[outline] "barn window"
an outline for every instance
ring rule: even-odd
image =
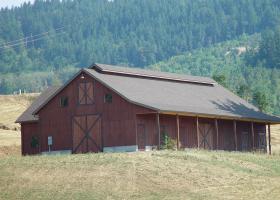
[[[94,95],[93,82],[81,82],[80,84],[79,82],[78,93],[79,96],[78,101],[79,99],[78,103],[81,105],[93,104],[94,102]]]
[[[68,97],[61,97],[60,100],[60,106],[63,107],[67,107],[68,105]]]
[[[106,93],[108,94],[105,94],[104,98],[104,102],[107,103],[112,103],[112,94]]]

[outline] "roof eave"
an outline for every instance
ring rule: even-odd
[[[20,124],[25,123],[29,123],[38,122],[39,120],[40,119],[36,119],[32,120],[16,120],[15,123],[19,123]]]
[[[244,117],[232,116],[218,115],[203,113],[198,113],[186,112],[182,112],[166,110],[160,110],[159,113],[164,114],[178,115],[187,116],[195,117],[210,118],[220,119],[229,120],[236,120],[241,121],[254,122],[270,124],[280,124],[280,120],[278,121],[262,119],[250,118]]]

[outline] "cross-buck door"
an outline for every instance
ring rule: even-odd
[[[100,115],[84,115],[82,116],[77,116],[73,117],[73,122],[72,120],[73,128],[73,153],[78,153],[97,152],[102,151],[101,136],[101,119]]]
[[[214,128],[212,124],[208,123],[203,123],[199,124],[199,144],[200,148],[209,149],[213,149],[213,136]]]

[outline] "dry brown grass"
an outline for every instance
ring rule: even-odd
[[[0,157],[2,156],[19,155],[20,155],[21,146],[20,145],[20,132],[18,131],[8,130],[4,130],[0,129]]]
[[[25,94],[21,95],[0,95],[0,126],[4,126],[10,129],[20,128],[19,127],[19,125],[14,123],[17,118],[30,104],[34,98],[38,96],[38,94]]]
[[[275,125],[271,126],[271,141],[272,149],[272,153],[276,154],[280,154],[280,125]]]
[[[18,116],[31,104],[32,100],[38,96],[38,94],[26,94],[22,95],[0,95],[0,156],[20,155],[20,130],[19,132],[20,125],[15,123],[14,123]]]
[[[280,195],[280,156],[276,155],[272,156],[248,153],[213,152],[190,150],[184,152],[168,151],[150,152],[89,154],[85,155],[43,156],[24,157],[16,156],[8,156],[0,158],[0,199],[98,199],[218,199],[278,199]]]
[[[19,131],[7,130],[0,129],[0,146],[20,146],[20,133]]]

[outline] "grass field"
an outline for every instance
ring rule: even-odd
[[[151,152],[89,154],[84,155],[42,156],[27,157],[13,156],[7,156],[0,158],[0,199],[98,199],[216,199],[279,199],[280,195],[280,157],[275,155],[271,156],[247,153],[212,152],[189,150],[184,152],[169,151]]]
[[[10,129],[17,129],[19,128],[19,124],[14,123],[18,116],[29,106],[33,99],[37,97],[39,95],[37,94],[24,94],[22,95],[0,95],[0,127],[3,126]]]
[[[166,151],[123,153],[109,153],[76,155],[44,156],[20,156],[20,131],[0,129],[0,199],[102,199],[216,199],[279,199],[280,195],[280,126],[272,126],[272,148],[274,155],[270,156],[263,154],[225,152],[221,151],[213,152],[191,150],[183,151]],[[30,96],[0,96],[0,123],[13,129],[18,126],[13,123],[18,115],[29,105],[33,95]]]

